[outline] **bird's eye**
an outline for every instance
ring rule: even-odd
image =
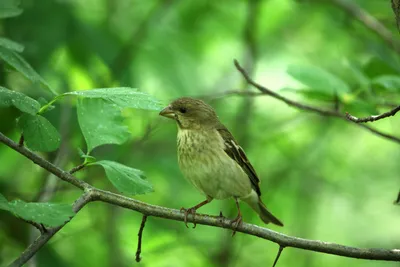
[[[187,109],[183,107],[182,107],[178,110],[182,113],[186,113],[187,111]]]

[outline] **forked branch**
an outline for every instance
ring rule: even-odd
[[[342,114],[335,110],[329,110],[316,107],[298,102],[285,97],[271,90],[266,87],[259,84],[252,79],[248,74],[245,69],[241,66],[237,60],[234,60],[234,64],[237,69],[243,76],[248,83],[253,86],[260,91],[263,95],[267,95],[279,100],[289,105],[298,109],[319,114],[319,115],[333,117],[348,121],[347,115]],[[374,128],[364,124],[358,124],[358,123],[354,125],[356,125],[386,139],[393,141],[400,144],[400,138],[380,131]],[[237,92],[233,90],[232,94],[237,94]],[[256,96],[259,94],[251,94],[251,96]],[[229,95],[229,91],[224,93]]]
[[[95,188],[88,184],[77,179],[69,173],[62,170],[52,164],[43,158],[37,155],[26,148],[19,145],[1,133],[0,134],[0,141],[26,157],[63,180],[83,190],[84,194],[77,201],[74,206],[74,211],[78,212],[83,206],[92,201],[100,201],[139,212],[146,216],[151,216],[163,218],[171,220],[184,221],[184,214],[178,210],[149,204],[117,194]],[[269,229],[246,223],[242,223],[235,231],[269,240],[276,243],[283,247],[290,247],[353,258],[390,261],[400,261],[400,249],[388,249],[374,248],[368,249],[345,246],[333,243],[294,237],[279,233]],[[13,262],[10,266],[20,266],[26,262],[62,228],[62,226],[56,228],[52,228],[43,234],[22,253],[20,257]],[[216,227],[234,230],[235,227],[229,219],[208,215],[196,214],[196,223]],[[189,215],[188,222],[194,222],[192,215]]]

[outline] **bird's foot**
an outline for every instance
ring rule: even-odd
[[[192,207],[193,208],[186,209],[182,207],[180,210],[182,212],[184,212],[184,222],[186,227],[189,228],[187,224],[187,218],[189,214],[192,214],[193,216],[193,224],[194,224],[192,228],[196,228],[196,224],[195,219],[196,209]]]
[[[241,225],[243,221],[242,222],[242,218],[241,214],[238,214],[236,218],[232,220],[231,225],[232,223],[234,230],[233,228],[232,238],[236,233],[237,228]]]

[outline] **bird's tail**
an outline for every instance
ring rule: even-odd
[[[267,224],[272,223],[279,226],[283,226],[283,223],[277,218],[267,209],[265,205],[255,191],[251,191],[253,192],[247,197],[242,199],[252,208],[252,209],[258,213],[262,221]]]

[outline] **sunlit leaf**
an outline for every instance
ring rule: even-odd
[[[48,152],[56,150],[59,147],[61,138],[56,128],[45,118],[39,115],[24,114],[18,119],[18,124],[23,133],[26,145],[31,149],[35,151],[39,151]]]
[[[17,53],[16,52],[1,46],[0,47],[0,58],[2,59],[8,64],[14,68],[28,79],[34,83],[38,83],[42,84],[47,88],[54,94],[56,94],[55,92],[39,74],[30,66],[28,62]]]
[[[130,136],[128,129],[128,127],[123,124],[123,119],[120,108],[114,104],[101,99],[95,99],[85,98],[83,99],[79,99],[77,106],[78,120],[80,127],[87,144],[87,151],[89,152],[96,147],[105,144],[121,144],[127,141]]]
[[[348,93],[350,90],[349,86],[346,83],[336,76],[328,72],[323,69],[313,66],[299,65],[292,65],[288,67],[287,73],[300,82],[305,85],[314,90],[323,91],[333,95],[336,92],[340,94],[343,93]]]
[[[23,11],[22,9],[18,7],[20,4],[20,0],[1,0],[0,9],[0,19],[5,18],[14,17],[20,15]]]
[[[24,48],[24,46],[18,43],[13,41],[6,38],[0,37],[0,46],[1,46],[8,49],[13,50],[17,52],[23,52]]]
[[[13,106],[19,109],[20,111],[34,115],[37,113],[40,108],[40,104],[35,100],[29,97],[22,93],[10,90],[0,86],[0,108],[3,107],[8,107]]]
[[[103,167],[106,173],[107,177],[111,182],[120,192],[131,195],[135,195],[153,192],[153,188],[150,182],[146,180],[143,172],[139,170],[132,168],[116,162],[106,160],[102,160],[89,165],[99,165]]]
[[[373,84],[375,84],[379,85],[388,90],[393,91],[399,91],[400,89],[400,76],[392,75],[382,75],[372,80]]]
[[[81,97],[102,99],[113,103],[123,108],[134,108],[138,109],[159,110],[161,109],[161,105],[159,101],[150,95],[146,93],[138,91],[134,88],[123,87],[119,88],[110,88],[96,89],[80,91],[68,92],[63,95],[76,95]]]
[[[54,227],[61,225],[70,220],[75,214],[72,209],[72,205],[68,204],[41,203],[29,203],[19,200],[15,200],[8,203],[4,196],[0,194],[0,209],[9,211],[18,217],[22,218],[26,220],[35,222],[43,224],[47,226]]]

